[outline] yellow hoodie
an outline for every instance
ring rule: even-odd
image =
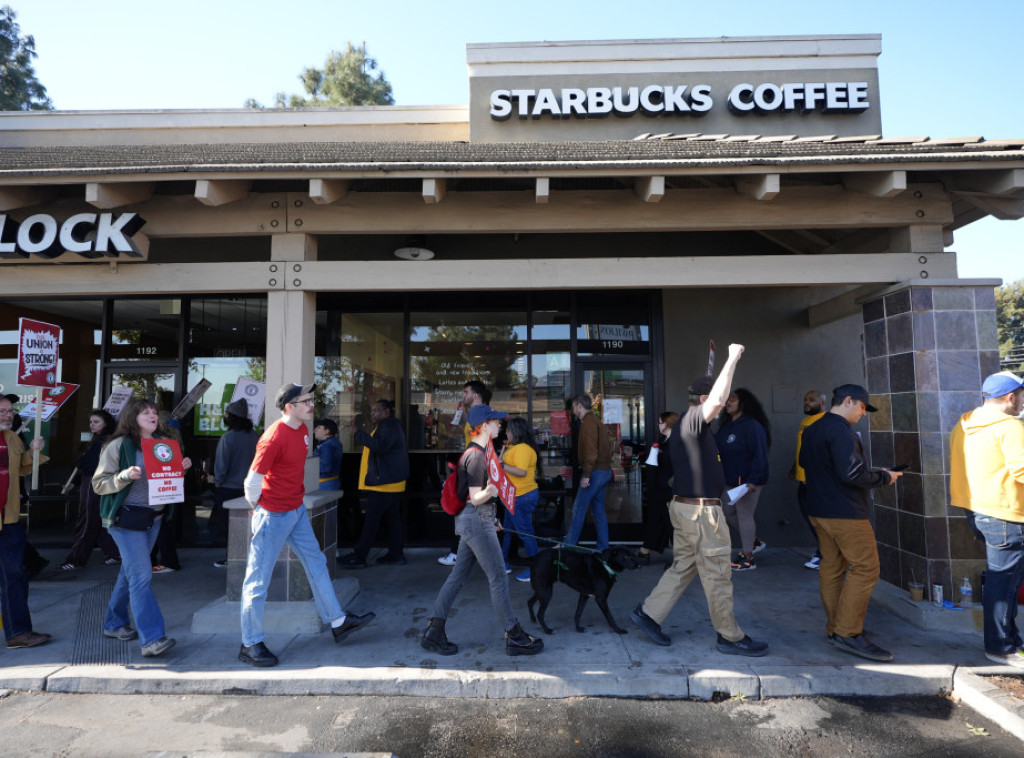
[[[1024,423],[992,406],[984,405],[963,415],[952,431],[950,437],[950,493],[952,505],[1006,521],[1024,523]]]

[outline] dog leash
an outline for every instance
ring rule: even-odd
[[[557,551],[566,550],[587,554],[588,553],[593,554],[598,558],[599,562],[613,580],[617,578],[618,573],[608,564],[603,555],[603,552],[595,549],[583,547],[576,545],[568,545],[564,544],[560,541],[536,536],[537,535],[527,534],[511,529],[503,528],[502,531],[522,537],[531,537],[536,540],[551,543]],[[560,571],[563,569],[568,570],[568,566],[556,559],[556,565]]]

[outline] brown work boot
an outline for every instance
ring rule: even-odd
[[[17,649],[35,647],[47,643],[52,639],[52,635],[30,631],[15,636],[8,640],[6,646],[9,649]]]

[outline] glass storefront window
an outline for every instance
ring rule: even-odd
[[[212,383],[195,408],[192,425],[192,435],[199,436],[219,437],[226,432],[223,422],[223,408],[230,400],[239,377],[263,383],[266,373],[266,321],[267,301],[265,297],[193,299],[190,304],[187,393],[204,378]]]
[[[182,303],[179,297],[147,300],[116,299],[113,304],[110,361],[174,361],[179,359],[181,308]]]
[[[424,431],[423,449],[460,450],[465,446],[465,413],[459,413],[464,385],[474,379],[481,381],[493,392],[490,406],[513,414],[526,415],[528,408],[527,333],[525,312],[489,312],[443,313],[412,312],[410,323],[410,348],[411,408],[421,418]]]
[[[161,412],[168,412],[174,408],[175,374],[171,372],[148,371],[143,369],[130,369],[126,371],[111,371],[112,387],[128,387],[134,390],[132,398],[146,398],[154,401]]]
[[[570,315],[566,308],[548,308],[543,305],[532,312],[531,341],[532,349],[533,427],[540,452],[543,475],[549,478],[562,476],[565,487],[571,486],[572,474],[569,457],[571,442],[569,413],[566,404],[572,392],[572,379],[570,353]]]
[[[339,437],[345,450],[354,452],[358,448],[349,432],[350,423],[355,418],[366,430],[372,430],[370,419],[370,406],[379,399],[394,400],[397,417],[404,419],[407,412],[402,395],[404,374],[403,367],[403,315],[399,313],[340,313],[331,311],[318,313],[318,330],[315,380],[317,384],[317,416],[335,419],[339,427]]]

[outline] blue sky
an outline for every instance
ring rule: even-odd
[[[562,0],[518,0],[496,3],[462,0],[355,2],[348,0],[234,0],[178,0],[173,3],[151,3],[144,0],[9,0],[25,33],[36,37],[36,72],[59,110],[129,109],[236,108],[250,97],[270,104],[276,91],[299,92],[298,75],[305,66],[321,66],[330,50],[364,42],[393,85],[396,103],[438,105],[468,102],[465,43],[555,40],[673,38],[810,34],[882,33],[882,52],[879,62],[883,129],[886,136],[1024,138],[1024,107],[1019,76],[1024,12],[1023,0],[978,0],[968,5],[950,0],[922,3],[868,0],[856,3],[786,2],[647,0],[641,3]],[[954,245],[961,277],[1024,279],[1024,222],[984,220],[956,233]]]

